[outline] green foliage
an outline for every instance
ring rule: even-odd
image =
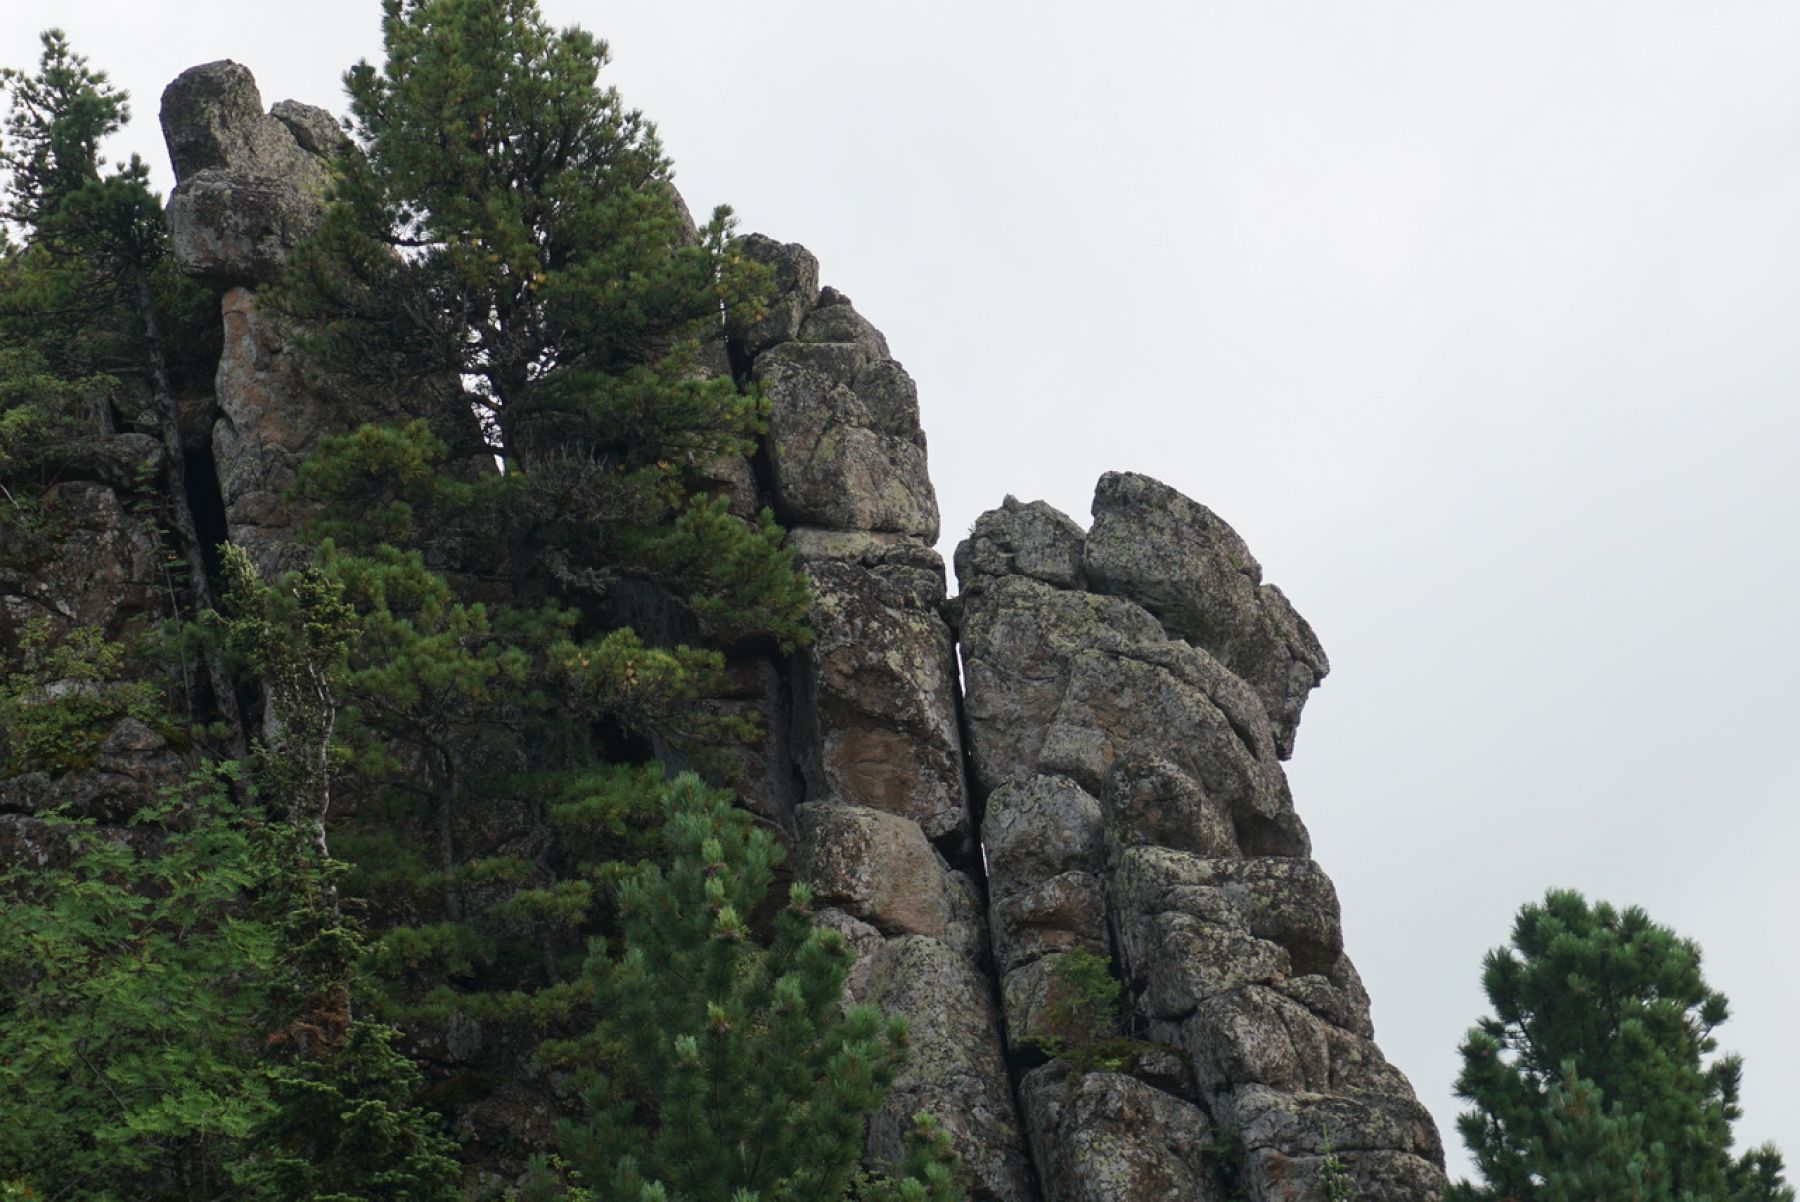
[[[318,348],[330,358],[377,348],[410,379],[450,372],[475,377],[476,399],[493,413],[506,442],[516,405],[592,403],[614,433],[627,406],[614,378],[656,366],[685,338],[704,336],[718,325],[720,308],[750,304],[762,280],[754,266],[727,252],[728,214],[721,210],[698,234],[690,232],[651,126],[598,82],[607,47],[580,28],[552,29],[531,0],[383,0],[384,65],[357,65],[345,77],[359,146],[349,153],[324,231],[295,256],[289,306],[318,325]],[[708,398],[681,419],[687,429],[718,409],[726,432],[743,405],[728,384],[695,382],[686,394]],[[434,298],[430,307],[397,303],[424,294]],[[656,403],[637,407],[654,424]]]
[[[1514,925],[1512,946],[1495,950],[1484,961],[1483,982],[1495,1015],[1482,1019],[1464,1040],[1457,1094],[1474,1105],[1457,1123],[1485,1184],[1458,1183],[1451,1197],[1545,1202],[1603,1197],[1675,1202],[1789,1200],[1794,1193],[1781,1183],[1780,1156],[1768,1147],[1734,1158],[1730,1153],[1741,1071],[1737,1057],[1715,1057],[1713,1030],[1728,1017],[1727,1000],[1703,981],[1698,946],[1651,921],[1642,910],[1590,903],[1574,891],[1551,891],[1542,903],[1523,906]]]
[[[1338,1157],[1328,1129],[1322,1126],[1320,1143],[1322,1160],[1318,1182],[1323,1202],[1352,1202],[1359,1192],[1354,1179]],[[1591,1195],[1591,1197],[1599,1197],[1607,1195]]]
[[[88,822],[58,815],[44,816],[40,838],[47,858],[17,857],[0,874],[7,917],[0,930],[0,1096],[7,1098],[7,1122],[0,1125],[0,1177],[28,1181],[46,1198],[157,1200],[213,1195],[186,1191],[225,1186],[229,1161],[272,1104],[250,1037],[266,1014],[267,986],[280,955],[275,929],[266,916],[244,906],[245,894],[271,886],[278,874],[277,835],[270,825],[232,801],[234,770],[229,766],[201,773],[138,815],[130,831],[102,830]]]
[[[268,298],[307,331],[306,345],[329,367],[430,409],[416,424],[359,433],[326,449],[304,485],[332,506],[322,533],[360,551],[379,541],[417,548],[419,535],[484,547],[499,574],[551,583],[566,596],[610,601],[622,583],[647,585],[709,638],[769,637],[789,647],[805,639],[806,591],[770,515],[746,523],[696,487],[713,461],[749,453],[762,406],[728,376],[700,369],[699,346],[759,312],[769,275],[732,246],[727,209],[696,231],[669,180],[669,168],[649,124],[597,81],[608,51],[585,30],[550,28],[531,0],[385,0],[383,67],[361,63],[346,76],[358,144],[347,150],[324,226],[293,255],[284,285]],[[504,474],[469,470],[472,402],[489,449],[506,463]],[[468,390],[424,388],[423,382],[457,379]]]
[[[1080,948],[1056,955],[1047,984],[1047,1003],[1044,1009],[1041,1033],[1028,1037],[1024,1042],[1048,1057],[1067,1063],[1078,1072],[1130,1072],[1145,1053],[1170,1049],[1119,1034],[1119,999],[1122,987],[1107,958]]]
[[[76,627],[57,637],[47,619],[33,619],[25,625],[20,641],[19,666],[0,682],[0,778],[36,770],[56,774],[87,767],[114,724],[127,716],[166,730],[167,720],[160,691],[148,681],[127,677],[125,647],[106,639],[93,627]]]
[[[102,161],[99,154],[100,143],[130,117],[125,95],[110,86],[105,73],[90,69],[85,58],[73,52],[61,30],[51,29],[40,35],[42,51],[36,75],[10,68],[0,71],[0,79],[12,102],[6,122],[4,142],[0,142],[0,166],[10,175],[4,218],[34,230],[54,218],[66,199],[91,184]]]
[[[622,935],[616,948],[597,941],[588,966],[607,1053],[587,1095],[588,1119],[564,1126],[563,1159],[595,1198],[633,1202],[664,1198],[693,1202],[826,1202],[860,1188],[864,1197],[913,1200],[961,1197],[942,1135],[926,1122],[898,1181],[858,1180],[863,1124],[880,1102],[905,1051],[905,1026],[866,1007],[844,1008],[840,998],[852,955],[840,935],[811,921],[808,890],[796,884],[766,932],[753,927],[772,885],[779,848],[749,816],[687,775],[666,789],[661,855],[632,874],[621,886]]]
[[[337,881],[345,869],[330,855],[325,820],[331,797],[332,743],[338,706],[335,690],[357,621],[339,582],[316,568],[292,573],[274,586],[265,584],[242,551],[228,546],[224,563],[231,587],[218,625],[232,651],[263,680],[279,733],[274,745],[259,747],[259,767],[270,799],[286,816],[277,923],[286,971],[271,983],[272,1011],[279,1021],[266,1040],[270,1110],[250,1134],[246,1156],[235,1168],[236,1181],[255,1197],[294,1202],[427,1202],[455,1197],[458,1166],[433,1116],[413,1104],[422,1079],[417,1068],[393,1046],[399,1032],[354,1013],[363,982],[356,966],[367,950],[359,924],[347,917],[338,900]]]
[[[73,380],[58,375],[40,348],[22,345],[0,346],[0,481],[16,484],[37,474],[51,459],[54,447],[73,438],[92,425],[87,418],[102,397],[110,379],[96,376]],[[19,502],[11,488],[2,499],[16,510]],[[4,319],[0,319],[0,332],[5,329]]]

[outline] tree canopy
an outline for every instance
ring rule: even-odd
[[[1510,946],[1491,951],[1483,962],[1483,985],[1494,1011],[1471,1029],[1462,1046],[1457,1095],[1473,1105],[1457,1122],[1483,1180],[1454,1187],[1454,1198],[1554,1202],[1611,1198],[1658,1202],[1791,1202],[1794,1193],[1781,1183],[1781,1160],[1771,1147],[1731,1154],[1742,1068],[1738,1057],[1718,1054],[1713,1032],[1728,1016],[1727,1000],[1702,977],[1700,949],[1633,907],[1620,910],[1567,890],[1554,890],[1517,914]]]

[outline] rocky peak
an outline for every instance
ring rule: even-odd
[[[1046,504],[1009,498],[981,517],[954,556],[962,597],[948,603],[916,384],[845,294],[820,285],[819,262],[802,246],[751,234],[742,250],[770,267],[778,292],[766,315],[729,347],[731,370],[760,384],[770,409],[760,456],[732,479],[738,513],[773,506],[812,588],[813,644],[791,656],[740,649],[720,709],[760,719],[763,735],[721,777],[784,835],[828,922],[858,951],[850,993],[910,1021],[912,1055],[866,1142],[873,1159],[895,1157],[912,1113],[930,1110],[953,1136],[981,1200],[1064,1202],[1315,1199],[1328,1164],[1348,1172],[1364,1202],[1429,1202],[1445,1185],[1436,1128],[1374,1041],[1368,998],[1345,950],[1335,891],[1311,850],[1284,773],[1306,697],[1328,670],[1319,641],[1228,525],[1205,507],[1147,476],[1110,472],[1098,482],[1090,530]],[[285,100],[266,113],[249,71],[222,61],[188,70],[163,95],[163,124],[179,180],[167,212],[180,267],[221,287],[224,342],[211,443],[229,535],[271,569],[288,561],[301,514],[287,493],[300,461],[321,435],[384,415],[332,404],[279,323],[258,312],[255,293],[319,217],[341,131],[327,112]],[[0,578],[0,619],[34,608],[98,617],[110,629],[156,604],[154,543],[102,483],[67,485],[93,492],[93,529],[70,536],[35,581]],[[1050,1055],[1073,954],[1110,963],[1125,993],[1109,1035],[1125,1050],[1094,1072]],[[522,1066],[455,1116],[472,1139],[524,1147],[542,1139],[554,1107]],[[169,772],[170,751],[121,726],[83,789],[111,821]],[[28,818],[56,781],[0,781],[0,855],[30,855]],[[495,1046],[471,1019],[467,1047]]]
[[[331,176],[329,161],[346,140],[329,112],[286,99],[266,113],[252,72],[229,59],[190,68],[167,86],[162,97],[161,120],[177,182],[167,207],[173,253],[182,270],[222,288],[268,282],[277,277],[288,251],[318,224]]]

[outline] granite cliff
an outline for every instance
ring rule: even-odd
[[[892,1157],[914,1111],[932,1111],[952,1134],[980,1197],[1015,1202],[1324,1198],[1326,1174],[1346,1174],[1366,1202],[1437,1199],[1445,1182],[1434,1122],[1375,1043],[1367,995],[1346,952],[1333,885],[1315,860],[1284,774],[1307,696],[1328,670],[1323,648],[1234,531],[1208,509],[1144,475],[1108,472],[1097,484],[1089,529],[1041,502],[1005,501],[979,518],[954,555],[959,595],[949,598],[915,384],[882,337],[801,246],[751,234],[742,247],[773,270],[780,296],[756,329],[713,348],[714,370],[759,383],[769,403],[767,432],[757,456],[709,466],[738,513],[774,508],[811,586],[813,643],[797,653],[739,652],[721,709],[758,718],[763,735],[723,772],[743,802],[784,835],[793,866],[858,953],[852,995],[910,1019],[912,1057],[867,1138],[871,1156]],[[266,569],[288,565],[305,508],[286,494],[300,462],[320,438],[387,414],[315,370],[256,300],[291,246],[318,222],[337,125],[328,112],[286,100],[265,111],[249,71],[226,61],[186,71],[163,95],[163,128],[178,180],[167,214],[180,267],[219,292],[221,352],[213,397],[183,413],[188,492],[208,531],[245,546]],[[64,533],[41,570],[0,578],[4,645],[30,616],[122,634],[158,620],[165,604],[155,529],[132,500],[158,487],[161,443],[119,432],[80,452],[53,491]],[[115,823],[182,771],[181,752],[130,718],[113,729],[89,771],[0,781],[0,855],[47,856],[32,814],[60,801]],[[1110,961],[1125,988],[1116,1031],[1069,1033],[1059,965],[1081,952]],[[551,1106],[540,1083],[520,1076],[458,1105],[465,1128],[541,1140]],[[1099,1067],[1050,1054],[1059,1040],[1101,1034],[1119,1051]]]

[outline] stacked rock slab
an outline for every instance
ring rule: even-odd
[[[264,113],[257,84],[248,68],[226,60],[189,68],[168,85],[162,96],[161,121],[177,182],[167,209],[172,255],[180,270],[220,291],[224,344],[214,386],[218,413],[210,438],[230,535],[268,574],[294,565],[293,545],[307,511],[288,495],[300,463],[323,434],[338,432],[325,389],[279,323],[258,310],[255,289],[277,279],[287,255],[322,219],[330,175],[328,160],[343,136],[329,112],[289,100]]]
[[[951,634],[940,613],[945,599],[944,565],[931,546],[938,534],[938,510],[928,474],[915,387],[880,335],[840,292],[819,288],[817,261],[802,247],[752,235],[745,249],[772,269],[780,291],[768,317],[743,339],[752,371],[768,400],[767,488],[812,590],[812,642],[790,664],[793,757],[803,799],[795,814],[798,867],[827,916],[859,952],[851,993],[909,1021],[911,1054],[901,1076],[869,1133],[869,1155],[878,1162],[897,1159],[914,1113],[928,1110],[948,1129],[972,1174],[976,1197],[1022,1202],[1033,1196],[988,976],[977,852],[959,729],[957,668]]]
[[[1434,1199],[1443,1191],[1442,1150],[1431,1118],[1373,1042],[1368,1000],[1344,950],[1337,901],[1294,811],[1283,768],[1306,696],[1328,666],[1316,639],[1229,527],[1201,506],[1145,476],[1111,473],[1099,481],[1090,533],[1045,504],[1008,501],[980,518],[958,551],[966,718],[989,873],[991,927],[1012,1062],[1025,1068],[1019,1090],[1032,1151],[1048,1202],[1247,1197],[1259,1202],[1323,1198],[1321,1176],[1335,1163],[1368,1202]],[[1112,957],[1128,986],[1127,1034],[1141,1041],[1128,1073],[1075,1073],[1060,1062],[1029,1068],[1044,1038],[1061,1038],[1058,961],[1077,949]]]

